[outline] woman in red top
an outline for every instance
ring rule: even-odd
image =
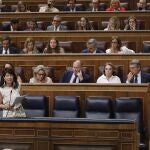
[[[107,11],[125,11],[125,8],[120,6],[120,0],[111,0],[110,5],[110,7],[105,10]]]

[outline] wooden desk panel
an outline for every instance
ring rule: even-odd
[[[11,148],[17,150],[64,150],[62,149],[69,150],[74,150],[75,148],[78,150],[85,150],[88,146],[88,150],[93,150],[91,149],[99,150],[103,149],[104,150],[126,150],[124,149],[133,150],[137,150],[138,141],[137,128],[135,122],[126,120],[122,121],[113,121],[109,120],[103,121],[87,121],[84,119],[80,120],[74,119],[69,120],[67,119],[62,119],[43,118],[39,119],[24,119],[14,120],[1,120],[0,125],[0,149],[6,148]]]

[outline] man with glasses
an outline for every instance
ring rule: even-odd
[[[59,15],[55,15],[52,22],[52,25],[49,26],[48,25],[47,30],[54,31],[62,31],[67,30],[67,26],[61,24],[62,19],[61,18]]]
[[[58,9],[54,7],[55,1],[56,0],[47,0],[47,4],[45,6],[41,7],[40,6],[39,12],[59,12],[59,10]]]
[[[150,74],[143,72],[142,70],[140,61],[136,59],[134,59],[130,61],[129,65],[129,69],[130,71],[128,75],[127,74],[127,79],[126,83],[135,83],[139,84],[144,83],[149,83],[150,81]]]
[[[90,4],[89,5],[89,9],[88,7],[86,11],[90,11],[94,12],[101,11],[105,11],[106,7],[106,5],[105,4],[101,5],[100,4],[99,0],[91,0]]]

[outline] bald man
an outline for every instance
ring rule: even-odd
[[[139,2],[137,4],[137,10],[142,11],[148,10],[148,8],[146,0],[139,0]]]
[[[60,83],[88,83],[92,80],[91,79],[90,75],[85,73],[85,72],[82,71],[82,64],[80,60],[77,60],[73,62],[73,66],[72,70],[69,70],[65,71],[60,81]]]

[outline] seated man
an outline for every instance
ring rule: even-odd
[[[88,7],[86,11],[93,11],[91,12],[98,11],[105,11],[106,7],[105,9],[105,6],[100,6],[99,0],[91,0],[90,4],[89,5],[89,9]]]
[[[96,39],[89,39],[86,44],[87,48],[82,50],[82,53],[94,53],[92,54],[100,53],[104,53],[103,50],[97,47],[97,43]]]
[[[92,80],[91,79],[90,75],[83,72],[82,69],[82,65],[80,60],[77,60],[73,62],[73,68],[74,69],[65,71],[60,81],[60,83],[88,83]]]
[[[76,6],[76,0],[68,0],[67,4],[64,8],[64,11],[68,11],[72,12],[79,11],[83,11],[82,7]]]
[[[127,78],[126,83],[135,83],[139,84],[144,83],[149,83],[150,81],[150,74],[143,72],[142,70],[140,61],[136,59],[134,59],[130,61],[129,66],[130,71],[128,75],[127,74]]]
[[[17,54],[19,52],[17,48],[13,46],[12,46],[10,37],[6,36],[2,37],[2,46],[0,48],[0,54]]]
[[[40,7],[39,12],[59,12],[59,10],[58,9],[54,7],[55,1],[56,0],[47,0],[47,5],[46,5],[42,7]]]
[[[62,20],[60,16],[59,15],[55,15],[52,22],[52,25],[47,27],[47,30],[54,31],[58,31],[67,30],[67,26],[62,25],[61,22]]]
[[[146,0],[139,0],[139,2],[137,4],[137,10],[142,11],[144,11],[148,9],[147,3]]]

